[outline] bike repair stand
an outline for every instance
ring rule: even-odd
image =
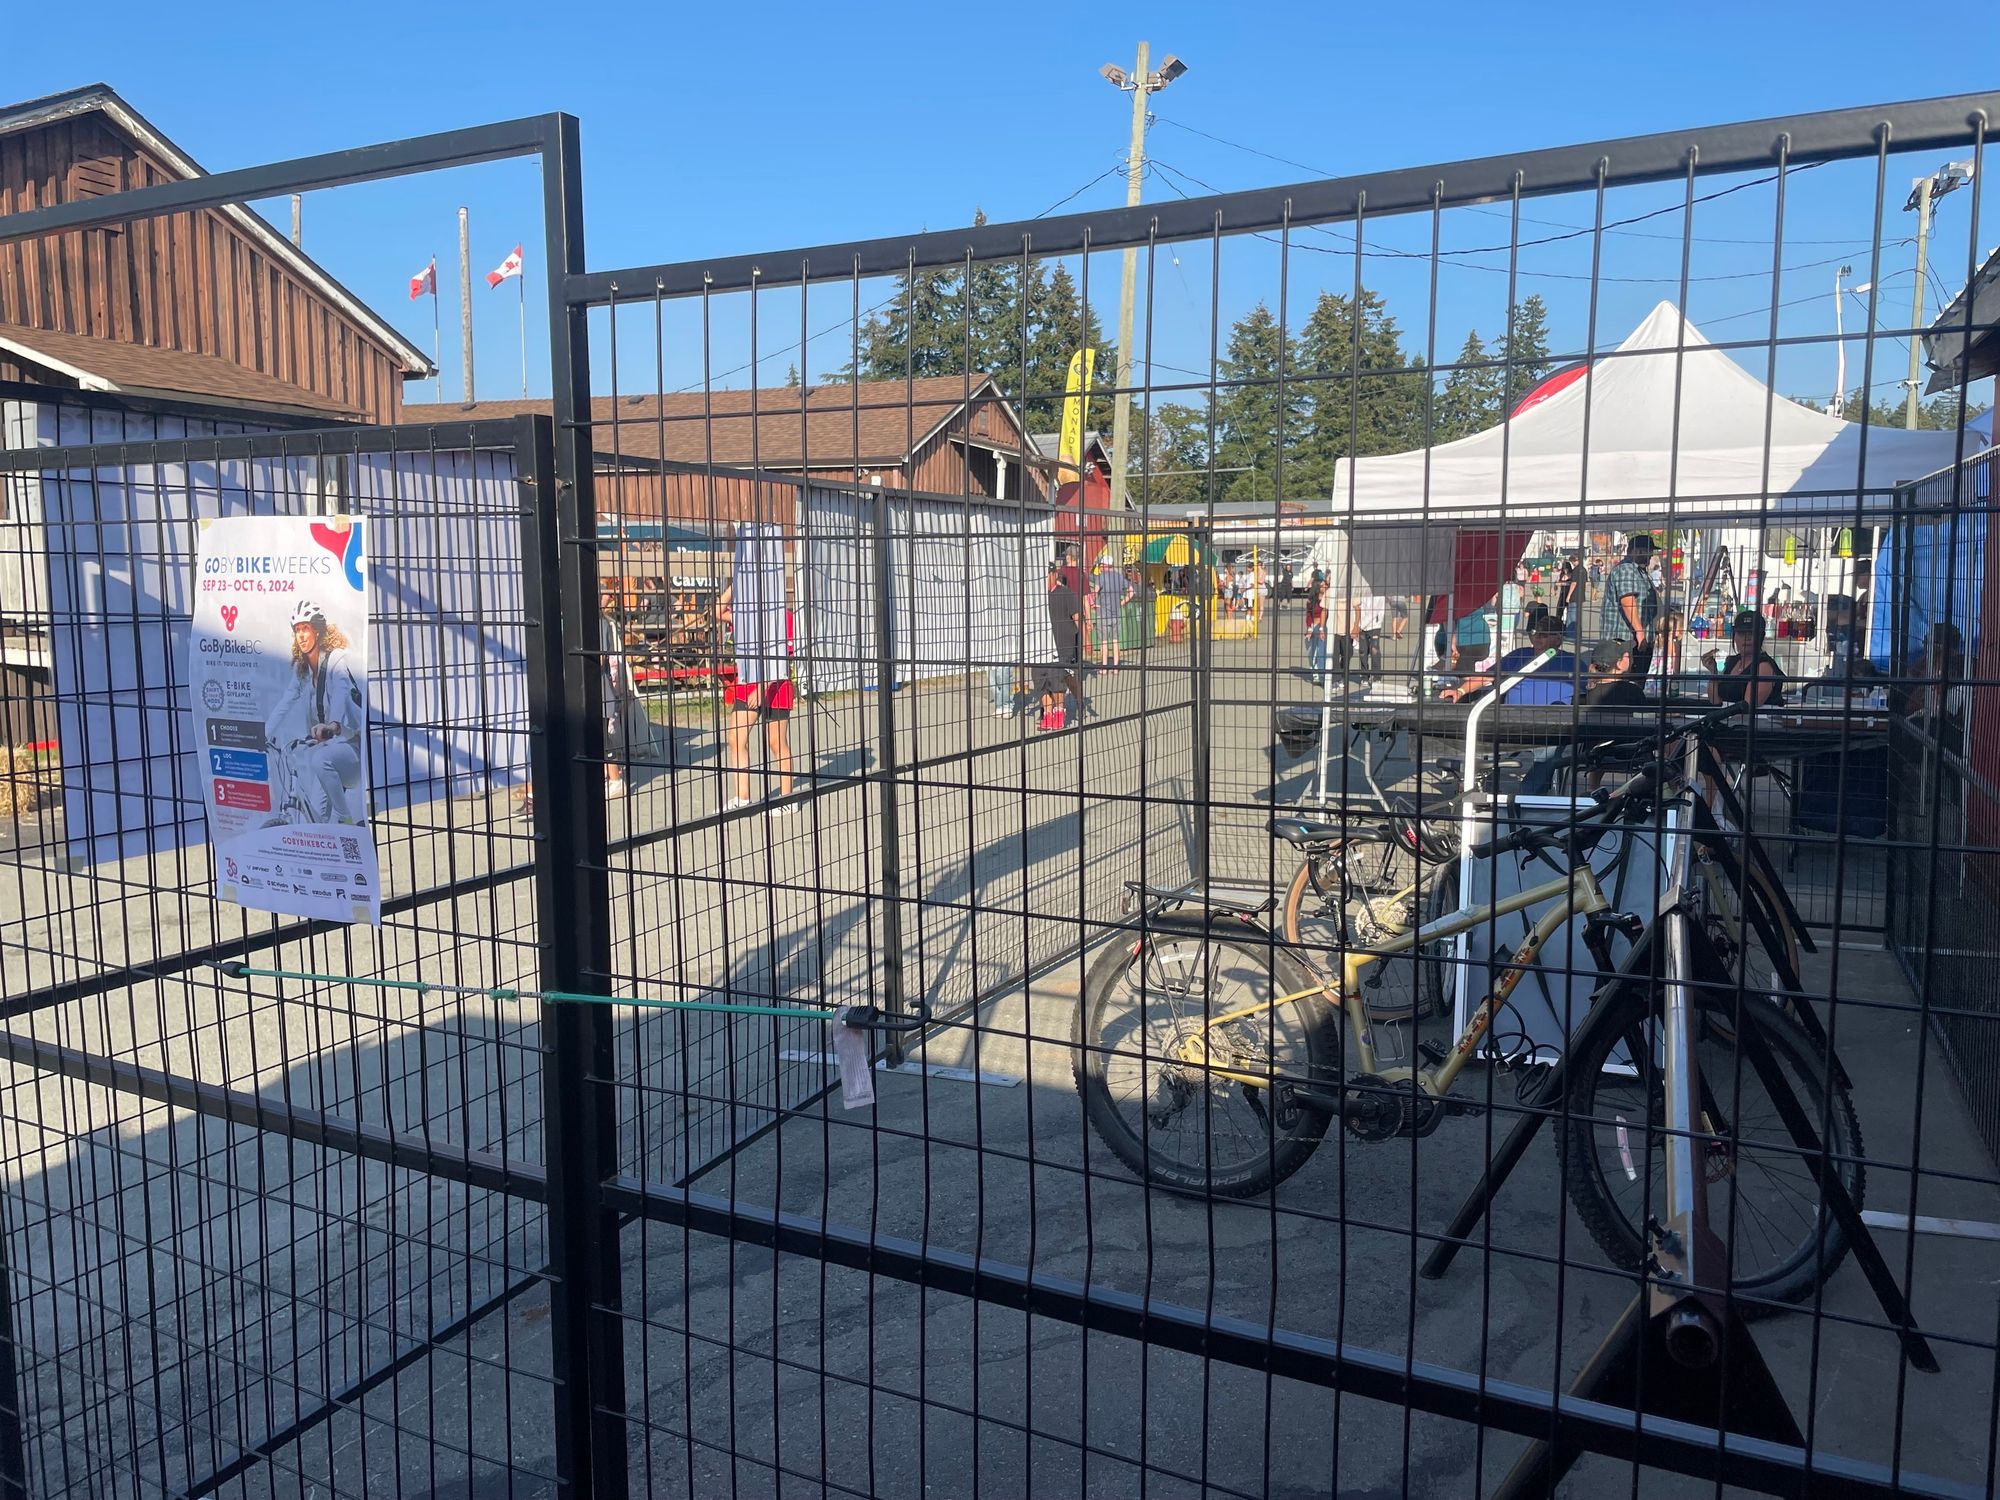
[[[1663,1219],[1648,1219],[1646,1279],[1639,1292],[1570,1387],[1570,1396],[1741,1436],[1803,1448],[1804,1438],[1728,1289],[1729,1253],[1709,1225],[1706,1172],[1699,1158],[1710,1091],[1694,1059],[1693,992],[1728,993],[1735,985],[1713,941],[1685,906],[1685,860],[1662,902],[1660,913],[1610,983],[1624,989],[1644,974],[1648,992],[1659,998],[1665,1180]],[[1775,1104],[1801,1156],[1814,1166],[1826,1212],[1838,1223],[1914,1368],[1934,1374],[1940,1367],[1803,1105],[1782,1072],[1762,1029],[1750,1020],[1756,1000],[1746,1002],[1737,1043]],[[1426,1276],[1440,1275],[1548,1113],[1539,1109],[1518,1121],[1496,1162],[1461,1209],[1451,1239],[1439,1245],[1423,1269]],[[1533,1441],[1495,1491],[1492,1500],[1520,1500],[1547,1495],[1584,1451],[1577,1444],[1553,1438]],[[1681,946],[1669,965],[1666,950],[1676,938]]]
[[[1728,1284],[1728,1254],[1708,1228],[1705,1208],[1695,1208],[1677,1226],[1648,1223],[1648,1281],[1572,1384],[1571,1396],[1800,1447],[1803,1437],[1732,1299],[1721,1292]],[[1761,1029],[1753,1025],[1741,1027],[1737,1043],[1772,1100],[1801,1157],[1815,1167],[1823,1207],[1839,1226],[1913,1369],[1936,1375],[1939,1364],[1870,1231]],[[1618,991],[1638,985],[1645,994],[1662,994],[1666,985],[1666,946],[1659,936],[1675,923],[1686,946],[1686,987],[1727,993],[1735,985],[1709,933],[1688,915],[1677,881],[1663,898],[1660,913],[1612,973],[1598,1000],[1612,1000]],[[1557,1110],[1540,1103],[1522,1113],[1422,1267],[1425,1278],[1440,1278],[1467,1243],[1532,1141]],[[1583,1451],[1559,1440],[1537,1440],[1494,1493],[1494,1500],[1544,1496]],[[1582,1050],[1593,1026],[1610,1025],[1611,1004],[1593,1004],[1569,1050]],[[1562,1099],[1567,1051],[1543,1082],[1541,1100]],[[1605,968],[1603,932],[1591,932],[1590,943]]]

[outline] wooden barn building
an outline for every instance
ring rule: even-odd
[[[167,438],[347,423],[390,423],[402,418],[404,383],[432,373],[426,355],[266,221],[240,204],[0,243],[0,449]],[[204,175],[190,157],[107,86],[100,84],[0,108],[0,223],[8,215]],[[0,731],[11,746],[52,740],[49,580],[38,475],[0,473]]]
[[[243,205],[226,206],[0,245],[0,380],[270,415],[281,426],[289,420],[394,422],[402,412],[404,382],[431,374],[428,357],[268,223]],[[197,163],[107,87],[100,84],[0,109],[0,216],[203,175]]]
[[[796,485],[759,482],[743,471],[788,475],[849,487],[859,482],[941,496],[1048,501],[1053,495],[1052,470],[992,378],[951,376],[926,379],[596,398],[591,412],[600,516],[635,523],[666,522],[716,534],[738,519],[762,519],[790,527],[795,515]],[[498,418],[550,410],[550,402],[527,399],[411,408],[413,420],[431,412],[450,420]]]

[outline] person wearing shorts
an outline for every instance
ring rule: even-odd
[[[753,805],[749,764],[749,741],[752,728],[760,719],[764,722],[769,766],[778,778],[777,795],[782,804],[773,811],[782,816],[796,809],[785,801],[793,792],[792,761],[787,722],[795,705],[795,690],[789,679],[763,683],[734,683],[727,689],[729,754],[735,775],[734,794],[725,804],[724,811],[737,811]]]
[[[749,761],[750,732],[760,719],[764,722],[769,772],[777,776],[775,815],[786,816],[796,811],[796,805],[788,802],[793,790],[792,757],[787,726],[797,698],[789,676],[763,682],[733,682],[726,691],[728,764],[734,775],[734,791],[724,804],[725,813],[754,806]],[[725,621],[731,617],[733,588],[725,588],[717,606]],[[784,631],[787,655],[793,641],[793,619],[789,608],[784,612]]]
[[[1102,553],[1093,581],[1092,599],[1096,624],[1096,641],[1100,666],[1107,671],[1117,671],[1122,664],[1120,633],[1123,607],[1133,596],[1133,591],[1117,557],[1108,548]]]

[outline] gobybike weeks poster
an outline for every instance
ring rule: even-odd
[[[234,517],[202,521],[194,598],[191,676],[196,739],[219,898],[256,910],[341,921],[380,921],[380,867],[371,832],[367,745],[369,652],[366,524],[362,518],[337,517]]]

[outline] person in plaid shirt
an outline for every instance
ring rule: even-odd
[[[1630,676],[1641,681],[1649,670],[1653,654],[1654,627],[1659,611],[1659,595],[1648,568],[1656,545],[1649,533],[1631,535],[1624,558],[1610,570],[1605,583],[1600,630],[1602,639],[1623,639],[1632,642]]]

